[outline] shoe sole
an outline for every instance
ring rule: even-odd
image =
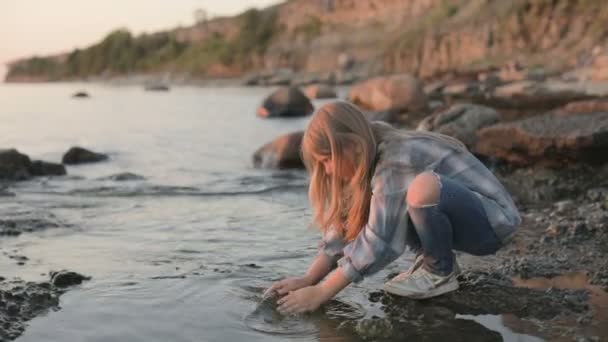
[[[406,297],[413,299],[424,299],[434,297],[450,292],[457,290],[459,288],[459,284],[456,280],[455,282],[449,283],[444,286],[439,287],[424,293],[414,293],[410,291],[404,290],[398,287],[393,287],[390,283],[386,283],[384,286],[385,291],[395,295]]]

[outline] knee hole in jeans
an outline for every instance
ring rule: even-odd
[[[430,171],[426,171],[417,175],[411,183],[408,189],[406,199],[408,206],[416,208],[434,206],[438,204],[439,202],[441,187],[440,179],[436,173]]]

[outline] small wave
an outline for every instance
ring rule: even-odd
[[[203,191],[197,188],[191,187],[167,186],[149,186],[134,188],[107,186],[71,190],[62,192],[60,191],[26,191],[21,193],[34,194],[52,195],[75,196],[108,197],[167,197],[180,196],[203,197],[225,197],[234,196],[257,195],[275,192],[286,192],[306,189],[307,185],[302,184],[288,185],[281,185],[269,186],[255,189],[235,190],[207,191]]]

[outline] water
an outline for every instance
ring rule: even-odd
[[[0,249],[29,257],[24,267],[0,255],[0,269],[5,277],[18,276],[27,280],[44,280],[50,270],[68,269],[92,276],[91,280],[61,296],[61,310],[34,319],[18,341],[287,341],[354,341],[360,338],[339,326],[365,317],[382,316],[382,309],[367,299],[368,291],[379,288],[387,273],[406,268],[412,260],[407,254],[384,271],[359,285],[351,286],[318,313],[287,318],[277,324],[251,319],[265,288],[279,278],[303,273],[316,252],[318,233],[306,228],[311,218],[306,196],[306,175],[301,171],[284,172],[256,170],[251,167],[251,156],[258,147],[284,133],[305,128],[308,119],[264,120],[255,117],[255,108],[270,90],[259,88],[175,88],[167,93],[148,93],[137,87],[111,87],[85,84],[54,84],[50,85],[0,85],[0,147],[14,147],[33,158],[58,162],[69,147],[78,145],[109,154],[110,162],[68,167],[68,177],[42,178],[17,184],[11,190],[18,195],[13,198],[0,198],[0,216],[28,213],[51,217],[62,223],[61,227],[0,240]],[[130,172],[144,176],[145,180],[118,182],[103,178],[120,172]],[[477,329],[511,331],[493,320],[465,317],[479,322]],[[85,88],[91,95],[91,99],[79,100],[70,98],[70,94]],[[517,335],[523,342],[528,335]]]

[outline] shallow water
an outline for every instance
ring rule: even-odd
[[[277,279],[302,273],[316,253],[318,234],[306,228],[310,218],[306,194],[306,175],[300,171],[280,172],[251,169],[251,155],[260,146],[281,134],[304,128],[308,119],[264,120],[254,117],[255,108],[270,89],[222,88],[175,88],[167,93],[148,93],[137,87],[112,87],[84,84],[54,84],[50,85],[0,85],[0,147],[14,147],[33,158],[57,162],[70,146],[79,145],[111,155],[109,162],[69,167],[67,177],[41,178],[12,186],[17,197],[0,197],[0,216],[5,217],[39,215],[60,223],[59,228],[0,239],[0,250],[26,256],[29,260],[21,267],[5,254],[0,255],[0,274],[5,277],[18,276],[27,280],[45,280],[50,270],[67,269],[89,275],[93,279],[61,296],[61,310],[34,319],[18,341],[284,341],[288,340],[321,341],[353,341],[361,339],[345,323],[382,315],[381,307],[367,299],[369,290],[378,288],[387,274],[408,267],[412,257],[405,255],[386,270],[357,286],[352,286],[318,312],[269,322],[250,315],[258,306],[264,289]],[[514,333],[502,323],[502,318],[461,316],[460,321],[477,322],[474,328],[456,332],[459,338],[473,340],[480,330],[495,331],[507,341],[514,335],[520,341],[539,341],[528,335]],[[144,176],[145,180],[115,182],[104,177],[128,171]],[[69,94],[84,88],[92,95],[90,99],[72,99]],[[444,331],[441,336],[453,336],[454,331]]]

